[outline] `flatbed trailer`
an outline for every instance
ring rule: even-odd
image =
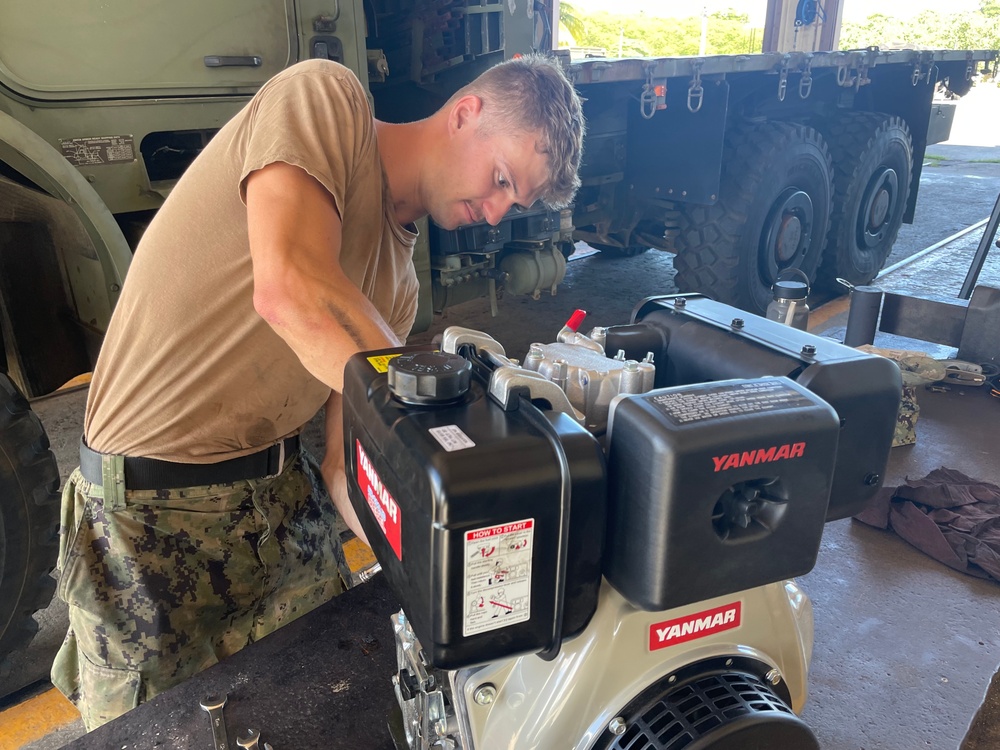
[[[697,291],[753,312],[763,312],[778,274],[799,270],[818,286],[833,287],[839,277],[856,286],[870,282],[886,262],[902,222],[913,222],[925,148],[948,138],[956,104],[935,94],[944,89],[960,97],[969,91],[979,71],[996,64],[997,51],[868,50],[606,60],[593,58],[567,62],[567,71],[584,98],[589,129],[573,221],[574,237],[607,252],[629,255],[655,248],[675,253],[676,285],[682,291]]]

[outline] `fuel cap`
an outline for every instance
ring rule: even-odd
[[[459,355],[426,351],[401,355],[390,360],[388,366],[388,385],[393,396],[405,403],[420,405],[445,404],[458,400],[469,390],[472,364]]]

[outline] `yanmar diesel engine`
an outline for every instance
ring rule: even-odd
[[[402,611],[393,618],[400,668],[393,680],[402,715],[393,733],[400,748],[631,750],[817,748],[813,733],[796,715],[804,707],[812,637],[811,604],[792,578],[807,573],[815,562],[825,521],[854,514],[881,485],[899,402],[900,374],[891,362],[691,294],[640,302],[630,324],[578,333],[572,320],[551,344],[533,344],[522,365],[506,356],[502,345],[480,331],[447,328],[439,351],[416,347],[364,353],[351,359],[345,373],[345,443],[350,497]]]

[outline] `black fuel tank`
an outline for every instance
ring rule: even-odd
[[[345,371],[344,406],[346,468],[350,498],[387,579],[398,596],[431,665],[452,670],[521,653],[543,651],[583,629],[596,609],[601,573],[606,507],[606,470],[603,452],[593,436],[566,415],[541,411],[523,398],[508,412],[488,396],[482,375],[466,377],[464,392],[454,355],[428,355],[428,351],[405,348],[359,354],[350,360]],[[390,388],[389,363],[416,351],[421,355],[393,373],[396,396]]]

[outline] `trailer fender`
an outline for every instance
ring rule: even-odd
[[[104,294],[97,295],[105,313],[103,319],[108,320],[119,295],[131,258],[131,252],[123,234],[113,216],[97,193],[75,167],[70,164],[60,152],[23,124],[0,110],[0,162],[5,163],[43,190],[72,207],[92,241],[100,260],[104,281]]]

